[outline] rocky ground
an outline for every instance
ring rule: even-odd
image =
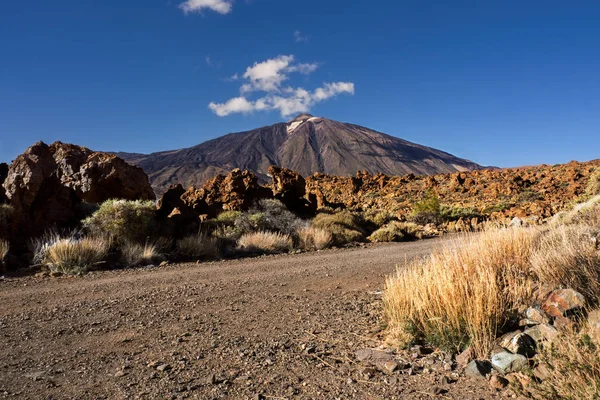
[[[349,249],[198,264],[178,265],[131,270],[96,272],[83,277],[6,277],[0,281],[0,331],[3,347],[0,363],[0,398],[41,399],[191,398],[208,399],[432,399],[487,399],[508,396],[510,392],[494,392],[485,380],[467,379],[451,360],[422,348],[390,354],[376,350],[382,343],[380,312],[381,290],[386,276],[408,260],[428,254],[434,248],[452,239],[445,238],[411,243],[371,245]]]

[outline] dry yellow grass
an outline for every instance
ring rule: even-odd
[[[147,265],[162,260],[163,257],[158,248],[158,246],[152,243],[147,243],[143,245],[131,242],[127,242],[121,246],[121,253],[123,262],[129,267],[133,267],[145,264]]]
[[[201,234],[189,236],[177,241],[177,250],[179,255],[188,259],[200,259],[213,258],[218,256],[219,252],[218,240],[215,238],[205,234],[199,233]]]
[[[420,336],[438,346],[458,351],[469,342],[479,356],[486,356],[509,311],[532,296],[533,290],[527,275],[527,267],[537,230],[519,230],[490,231],[480,235],[467,235],[456,241],[453,245],[435,252],[430,257],[407,268],[399,269],[396,274],[387,280],[384,296],[385,312],[390,325],[394,329]]]
[[[407,333],[426,340],[436,345],[458,351],[469,343],[480,357],[487,356],[495,338],[521,305],[528,306],[534,303],[538,290],[568,287],[577,290],[589,299],[598,299],[600,295],[600,253],[598,249],[598,226],[553,224],[547,227],[489,230],[480,234],[472,234],[461,237],[452,245],[433,253],[430,257],[398,270],[396,275],[388,278],[384,296],[385,312],[392,336],[399,336],[408,341]],[[599,213],[598,208],[588,208],[588,212]]]
[[[51,270],[67,274],[78,274],[85,273],[94,266],[104,261],[108,254],[109,250],[109,243],[106,239],[95,237],[97,238],[85,238],[78,240],[71,238],[59,239],[45,248],[43,258],[43,263],[47,265]]]
[[[546,366],[552,373],[541,384],[536,385],[536,389],[541,392],[542,398],[560,399],[597,400],[600,396],[600,353],[597,348],[600,344],[589,326],[585,325],[580,332],[570,331],[564,331],[561,338],[553,343],[549,348],[543,349],[537,360]]]
[[[0,264],[1,264],[8,253],[9,249],[10,249],[10,245],[8,241],[0,239]]]
[[[333,239],[331,232],[324,229],[317,228],[311,227],[305,227],[298,230],[297,232],[299,240],[299,244],[302,249],[309,250],[315,249],[320,250],[330,247],[332,243]]]
[[[248,251],[256,251],[270,253],[278,253],[288,251],[292,249],[293,245],[291,238],[287,235],[275,232],[261,231],[243,235],[238,242],[239,247]]]

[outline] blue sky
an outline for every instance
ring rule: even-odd
[[[7,0],[0,3],[0,161],[9,161],[37,140],[71,142],[100,150],[148,152],[187,147],[230,132],[241,131],[291,119],[286,113],[308,108],[313,115],[359,124],[422,144],[432,146],[486,165],[515,166],[600,158],[600,2],[462,0],[443,1],[239,0],[31,0],[25,1]]]

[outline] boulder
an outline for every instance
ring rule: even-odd
[[[559,317],[568,316],[565,314],[584,309],[586,302],[584,296],[580,293],[572,289],[560,289],[552,292],[546,299],[541,308],[551,317]]]
[[[514,372],[518,372],[528,367],[529,365],[528,359],[524,356],[519,354],[513,354],[509,352],[505,351],[494,355],[491,359],[491,363],[494,369],[498,371],[503,374]]]
[[[531,337],[536,343],[537,348],[545,344],[553,342],[559,334],[558,330],[552,326],[548,324],[540,324],[533,327],[527,329],[523,332]]]
[[[289,169],[276,166],[270,166],[268,172],[272,179],[272,185],[273,196],[284,204],[290,210],[299,214],[313,214],[316,210],[317,204],[312,204],[305,198],[306,192],[306,181],[300,174]]]
[[[525,315],[527,320],[531,321],[536,324],[546,323],[546,324],[550,323],[550,319],[549,318],[545,313],[544,311],[539,308],[535,307],[531,307],[526,310]]]
[[[600,343],[600,309],[592,310],[588,315],[588,327],[591,338],[597,343]]]
[[[468,363],[465,369],[465,375],[469,377],[478,378],[484,378],[491,373],[492,369],[492,365],[488,361],[482,360],[473,360]]]
[[[51,145],[38,142],[19,155],[9,168],[7,177],[3,184],[8,201],[14,210],[13,225],[17,239],[26,240],[30,236],[41,234],[50,227],[63,228],[70,227],[77,222],[77,207],[82,202],[99,203],[112,198],[154,200],[155,196],[147,176],[142,169],[128,164],[123,160],[113,155],[93,151],[83,147],[56,142]]]
[[[525,333],[519,331],[515,331],[504,335],[499,339],[500,346],[514,354],[519,354],[523,355],[527,357],[531,357],[535,354],[536,350],[536,343],[534,339],[530,336]]]

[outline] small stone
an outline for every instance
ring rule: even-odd
[[[162,261],[159,265],[159,267],[163,267],[168,266],[168,261]]]
[[[575,328],[576,324],[573,320],[567,317],[559,316],[554,319],[553,326],[558,329],[571,329]]]
[[[52,271],[50,274],[50,276],[55,277],[59,277],[63,276],[63,273],[58,271]]]
[[[548,296],[543,305],[542,308],[547,314],[553,317],[565,316],[565,313],[584,308],[586,303],[584,296],[580,293],[572,289],[561,289],[554,291]]]
[[[346,382],[348,383],[346,384],[352,384],[356,382],[350,377],[349,377]]]
[[[475,357],[475,353],[473,349],[469,347],[463,351],[463,352],[456,356],[455,360],[458,365],[462,367],[466,367]]]
[[[491,364],[487,361],[481,360],[473,360],[469,362],[465,369],[465,374],[469,377],[482,378],[486,376],[491,372],[492,368]]]
[[[509,381],[503,377],[502,377],[498,375],[492,375],[489,382],[490,387],[493,389],[501,390],[505,388],[509,383]]]
[[[441,395],[447,393],[447,390],[440,387],[435,387],[432,389],[432,393],[435,395]]]
[[[117,377],[122,377],[127,375],[126,371],[120,370],[116,372],[114,376]]]
[[[528,367],[528,360],[525,356],[518,354],[512,354],[508,352],[503,352],[497,354],[492,357],[491,362],[492,365],[495,369],[504,374],[512,372],[517,372],[522,370]]]
[[[534,322],[538,324],[546,323],[547,325],[550,321],[550,319],[542,309],[535,307],[531,307],[526,310],[525,315],[527,320]]]
[[[168,364],[162,364],[156,367],[156,369],[157,371],[162,372],[167,371],[171,369],[171,366]]]
[[[149,368],[155,368],[161,364],[161,362],[159,361],[153,361],[147,364],[148,369]]]
[[[553,342],[559,334],[558,330],[552,326],[547,324],[541,324],[527,329],[523,332],[531,337],[536,343],[537,347],[543,346],[544,344]]]
[[[517,217],[514,217],[509,224],[509,227],[519,227],[523,226],[523,220]]]
[[[519,331],[515,331],[510,333],[503,336],[499,339],[499,344],[505,349],[514,354],[520,354],[525,356],[530,357],[534,355],[536,351],[536,343],[534,339],[528,335],[524,333]]]
[[[398,369],[399,365],[396,361],[387,361],[386,363],[385,361],[384,368],[386,372],[392,373]]]

